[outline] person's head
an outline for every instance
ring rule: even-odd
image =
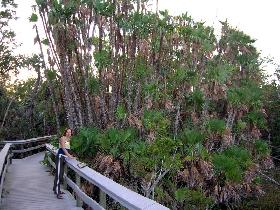
[[[70,128],[66,128],[63,134],[63,136],[68,137],[68,138],[72,136],[72,130]]]

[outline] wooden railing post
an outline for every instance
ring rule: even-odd
[[[107,206],[106,199],[106,193],[104,192],[100,189],[98,190],[100,190],[99,195],[99,202],[101,206],[105,209],[106,209],[106,204]]]
[[[22,150],[24,149],[24,145],[22,143],[20,146],[21,151]],[[23,158],[24,156],[23,152],[22,154],[21,152],[20,157]]]
[[[8,162],[9,160],[9,164],[12,164],[12,161],[13,153],[10,153],[9,158]]]
[[[32,147],[36,144],[32,142],[29,144],[28,143],[28,147]],[[32,151],[28,151],[30,152],[27,152],[28,156],[32,155]]]
[[[68,171],[68,168],[66,163],[64,163],[64,173],[67,178]],[[67,184],[66,179],[64,179],[63,186],[66,191],[67,189]]]
[[[76,173],[75,172],[76,184],[79,188],[81,188],[81,177]],[[82,207],[83,202],[82,201],[80,197],[76,194],[77,207]]]
[[[10,164],[10,156],[12,155],[8,154],[6,161],[7,167],[6,172],[8,172],[8,168]]]

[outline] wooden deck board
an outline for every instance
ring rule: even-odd
[[[52,190],[53,182],[54,178],[48,171],[49,169],[41,164],[40,161],[43,160],[44,154],[43,152],[28,157],[23,159],[17,160],[13,160],[13,164],[9,166],[4,185],[4,191],[2,201],[0,205],[0,210],[75,210],[81,208],[74,207],[76,203],[72,196],[68,193],[64,194],[64,199],[57,199]]]

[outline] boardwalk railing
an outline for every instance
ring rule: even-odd
[[[4,146],[0,152],[0,201],[1,203],[3,188],[4,180],[8,169],[8,165],[12,163],[12,157],[15,157],[16,154],[19,154],[21,158],[25,155],[27,154],[31,154],[34,150],[38,150],[45,147],[47,142],[49,142],[49,141],[52,136],[46,136],[42,137],[34,138],[26,140],[7,141],[3,141],[0,143]]]
[[[9,143],[8,142],[0,152],[0,201],[1,203],[1,199],[3,190],[3,185],[4,181],[8,166],[11,162],[11,157],[10,150],[11,144]]]
[[[14,156],[18,154],[21,158],[25,156],[24,155],[28,154],[28,155],[32,154],[33,151],[36,150],[43,148],[46,146],[46,143],[50,143],[49,142],[52,136],[43,136],[45,137],[41,137],[24,140],[8,141],[4,141],[0,143],[5,144],[9,143],[12,144],[12,151],[11,151]]]
[[[132,191],[119,184],[88,167],[80,168],[78,166],[79,162],[74,159],[66,159],[65,169],[65,173],[64,177],[67,184],[75,193],[77,198],[77,206],[81,207],[83,202],[95,210],[102,210],[106,209],[106,197],[107,195],[114,200],[118,202],[124,207],[128,209],[139,210],[168,210],[168,208],[154,201]],[[86,194],[80,189],[81,185],[81,177],[88,181],[90,183],[96,186],[100,189],[100,193],[99,198],[100,203],[98,203]],[[52,145],[48,144],[47,143],[46,148],[49,151],[48,160],[51,166],[55,168],[55,163],[51,160],[50,154],[56,155],[57,151]],[[72,169],[75,173],[75,182],[72,181],[67,175],[68,168]]]

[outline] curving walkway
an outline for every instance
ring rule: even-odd
[[[79,210],[82,208],[75,207],[76,202],[68,191],[63,195],[64,199],[61,200],[56,198],[52,191],[53,180],[54,178],[49,172],[48,168],[39,162],[43,160],[44,152],[43,152],[21,159],[14,159],[12,164],[8,168],[7,176],[5,181],[2,202],[0,205],[0,210]]]

